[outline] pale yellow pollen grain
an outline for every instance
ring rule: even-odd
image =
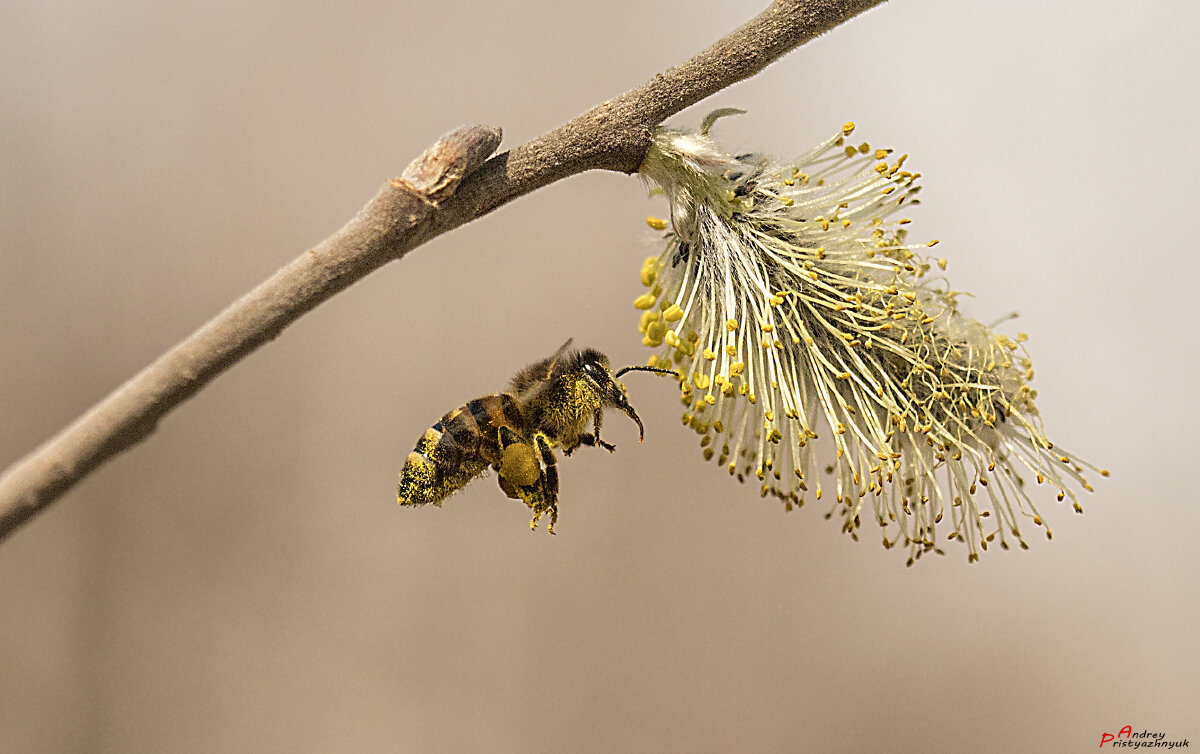
[[[643,264],[640,273],[640,277],[643,284],[648,287],[652,286],[657,278],[658,270],[658,259],[655,257],[648,257]]]
[[[642,316],[639,327],[639,332],[645,334],[646,330],[650,323],[656,321],[659,316],[657,312],[651,311],[645,311]]]

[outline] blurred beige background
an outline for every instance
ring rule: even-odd
[[[1086,516],[1044,500],[1056,537],[1025,552],[990,552],[970,567],[961,548],[906,570],[903,553],[848,539],[812,505],[790,514],[702,462],[669,384],[631,375],[630,392],[648,427],[640,447],[631,422],[610,418],[616,455],[585,451],[563,462],[559,536],[528,533],[526,509],[481,480],[441,509],[398,509],[393,482],[416,437],[444,411],[503,386],[512,372],[572,336],[630,364],[646,358],[636,331],[637,269],[654,244],[641,218],[662,209],[635,178],[597,172],[556,184],[428,245],[320,307],[169,417],[150,441],[112,462],[0,548],[0,750],[16,752],[612,752],[1086,751],[1124,725],[1200,739],[1196,461],[1195,213],[1200,11],[1192,0],[1038,2],[893,0],[676,119],[691,124],[718,105],[750,110],[718,127],[730,148],[797,154],[852,118],[864,139],[906,150],[927,183],[912,232],[940,240],[969,312],[986,321],[1020,310],[1006,331],[1028,330],[1049,436],[1114,473],[1085,499]],[[512,147],[685,58],[758,11],[763,2],[612,3],[182,3],[7,0],[0,20],[0,466],[16,460],[254,284],[335,229],[440,133],[463,123],[499,124]]]

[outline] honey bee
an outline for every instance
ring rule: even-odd
[[[628,401],[624,384],[617,379],[630,370],[677,374],[671,370],[635,365],[612,373],[607,356],[592,348],[569,352],[570,339],[550,357],[526,366],[513,377],[508,391],[481,396],[446,414],[424,433],[406,459],[398,485],[399,505],[440,505],[444,499],[490,468],[497,470],[499,486],[509,498],[522,500],[534,512],[529,526],[535,530],[540,519],[548,514],[550,534],[556,522],[559,485],[555,448],[561,447],[567,457],[583,444],[615,452],[615,446],[599,437],[604,408],[614,408],[628,415],[639,427],[639,443],[645,435],[642,421]],[[590,418],[592,431],[585,431]]]

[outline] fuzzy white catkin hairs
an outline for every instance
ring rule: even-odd
[[[708,134],[715,119],[738,111],[720,110],[708,115],[699,131],[658,130],[640,170],[670,201],[670,220],[647,219],[667,240],[662,255],[645,260],[640,277],[650,291],[637,299],[644,344],[656,350],[648,364],[680,370],[684,423],[700,434],[703,453],[743,481],[753,476],[763,493],[782,498],[788,509],[832,492],[833,508],[853,537],[867,516],[881,526],[884,546],[907,545],[910,564],[924,552],[939,549],[938,531],[950,528],[944,539],[964,542],[971,562],[994,541],[1028,547],[1020,531],[1025,519],[1051,533],[1025,488],[1026,476],[1055,488],[1058,500],[1070,497],[1076,511],[1083,511],[1069,483],[1090,490],[1083,468],[1107,474],[1053,445],[1044,435],[1029,381],[1034,374],[1020,334],[1014,341],[959,313],[955,293],[932,268],[946,269],[945,259],[925,259],[920,252],[938,243],[908,244],[905,218],[892,219],[914,201],[919,175],[904,168],[907,156],[848,142],[853,124],[795,161],[781,165],[760,154],[728,155]],[[818,462],[817,437],[831,435],[830,457]],[[819,464],[832,476],[824,490],[815,468]]]

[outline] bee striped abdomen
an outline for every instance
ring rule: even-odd
[[[402,505],[440,504],[447,496],[461,488],[500,458],[497,436],[499,426],[520,426],[521,418],[520,410],[512,396],[507,394],[492,394],[475,399],[447,414],[424,433],[408,456],[401,472],[398,490],[398,502]]]

